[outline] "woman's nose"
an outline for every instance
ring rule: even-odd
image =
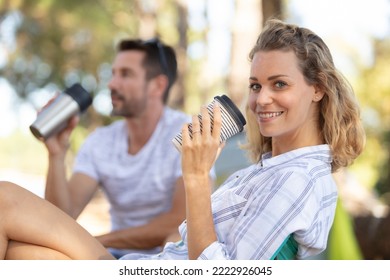
[[[262,106],[270,104],[273,102],[272,93],[270,90],[264,87],[260,90],[260,91],[257,97],[256,103]]]

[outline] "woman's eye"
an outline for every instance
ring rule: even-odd
[[[276,83],[275,81],[275,87],[278,88],[282,88],[287,85],[285,82],[281,81],[277,81]]]
[[[262,87],[258,84],[250,84],[249,87],[250,90],[253,91],[259,91],[261,88]]]

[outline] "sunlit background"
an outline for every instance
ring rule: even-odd
[[[350,169],[346,170],[341,177],[341,192],[347,210],[357,224],[362,217],[386,221],[390,194],[390,0],[357,1],[353,0],[198,0],[194,1],[176,0],[129,0],[125,1],[95,0],[76,1],[34,0],[0,0],[0,179],[16,182],[42,196],[47,165],[46,151],[41,143],[33,137],[28,128],[35,118],[37,110],[45,104],[55,93],[78,81],[94,94],[93,108],[89,110],[72,136],[72,152],[68,159],[70,171],[73,157],[86,135],[96,127],[110,122],[109,115],[111,104],[107,84],[111,71],[110,66],[115,44],[120,38],[131,37],[151,38],[157,35],[164,41],[174,46],[179,58],[179,79],[170,98],[170,106],[194,114],[200,106],[219,93],[226,93],[242,108],[246,93],[249,67],[248,54],[266,18],[273,16],[309,28],[322,37],[332,51],[335,63],[353,85],[362,108],[362,116],[367,132],[367,145],[363,154]],[[376,258],[386,258],[383,253]]]

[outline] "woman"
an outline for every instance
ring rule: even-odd
[[[310,30],[287,24],[277,20],[269,20],[250,53],[251,64],[247,110],[247,130],[248,142],[246,146],[254,161],[253,165],[232,175],[213,195],[208,184],[208,175],[217,155],[221,123],[220,109],[214,106],[214,123],[212,131],[207,109],[202,107],[202,133],[197,116],[193,118],[193,139],[189,135],[187,126],[183,127],[182,165],[187,207],[186,220],[179,228],[182,239],[179,243],[168,243],[161,254],[152,256],[128,255],[122,259],[273,259],[276,251],[290,235],[298,245],[297,258],[302,259],[319,253],[326,248],[327,239],[333,220],[337,197],[337,189],[331,173],[351,164],[362,151],[365,139],[359,116],[359,109],[351,88],[334,66],[330,52],[322,40]],[[20,201],[14,187],[2,186],[0,197],[7,196],[0,204],[0,212],[8,227],[1,226],[2,249],[8,256],[17,258],[24,250],[12,250],[33,243],[39,252],[39,245],[70,258],[106,258],[111,257],[83,231],[55,208],[38,213],[38,209],[51,207],[38,199],[33,199],[29,208],[23,209],[23,204],[13,207],[8,196],[15,197],[13,201]],[[16,227],[7,213],[15,211],[22,213],[28,212],[29,219],[16,216],[20,230],[36,222],[41,226],[31,229],[32,234],[25,237],[22,230],[17,234],[12,232]],[[80,235],[86,240],[78,243],[71,248],[66,245]],[[44,228],[48,236],[43,239],[32,239]],[[26,193],[24,201],[30,202],[30,195]],[[3,204],[10,205],[8,209],[3,209]],[[76,256],[73,251],[82,251]],[[49,231],[48,226],[57,232]],[[62,220],[66,221],[65,228]]]
[[[339,72],[335,69],[329,49],[319,37],[309,30],[271,19],[267,24],[250,53],[251,64],[247,113],[248,126],[247,130],[248,142],[247,147],[255,164],[232,175],[211,197],[206,175],[215,158],[218,133],[196,133],[192,141],[187,137],[183,148],[182,163],[186,191],[187,215],[186,223],[181,225],[180,230],[183,242],[179,244],[168,244],[162,254],[152,257],[161,259],[185,257],[207,259],[273,259],[278,249],[291,234],[298,245],[297,258],[305,258],[319,253],[326,248],[328,234],[333,221],[337,197],[337,189],[331,174],[341,168],[349,165],[362,151],[365,139],[364,131],[359,118],[359,109],[351,88]],[[193,118],[194,131],[199,130],[198,118]],[[203,108],[202,120],[209,126],[206,112]],[[182,135],[189,135],[185,126]],[[124,258],[140,258],[140,256],[128,256]]]

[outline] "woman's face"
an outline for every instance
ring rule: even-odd
[[[260,51],[255,54],[252,61],[249,82],[249,107],[255,115],[261,134],[266,137],[272,137],[272,145],[273,149],[278,146],[284,152],[300,146],[314,145],[317,144],[319,135],[318,126],[318,110],[316,110],[316,105],[323,95],[322,91],[316,91],[315,86],[308,84],[305,80],[303,75],[298,67],[298,60],[293,51],[276,51]]]

